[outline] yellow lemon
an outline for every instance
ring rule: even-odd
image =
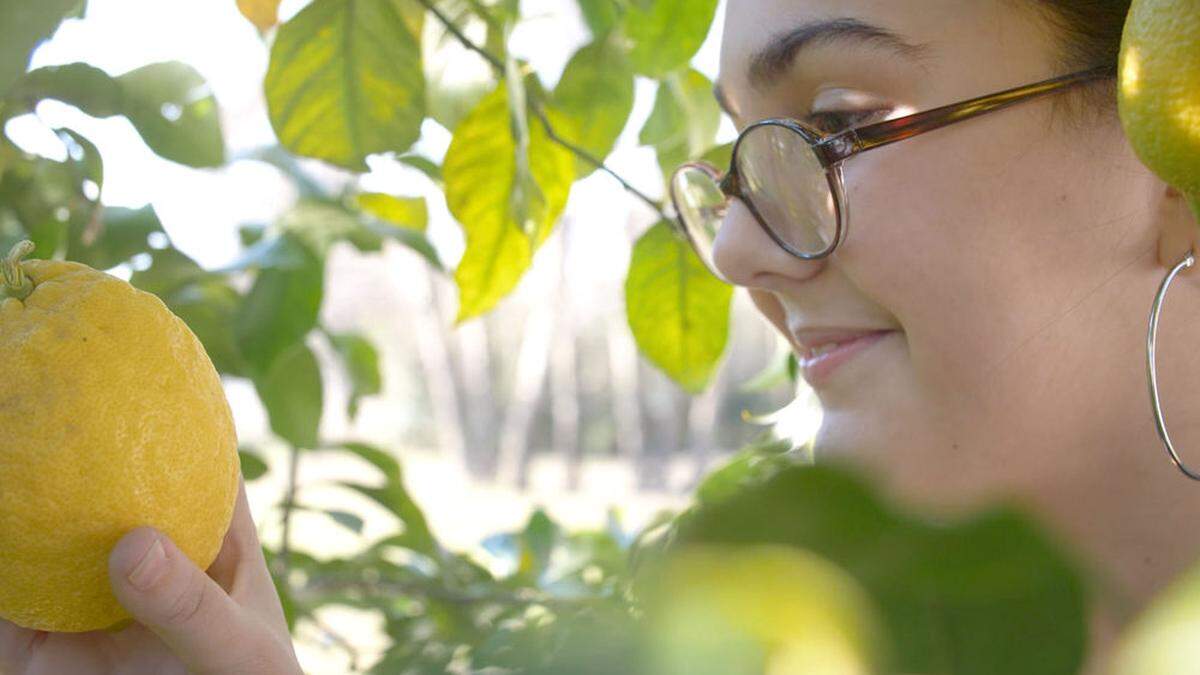
[[[1179,577],[1143,611],[1122,635],[1115,650],[1110,673],[1114,675],[1172,675],[1195,672],[1196,664],[1200,662],[1200,590],[1200,565]]]
[[[1124,28],[1119,59],[1118,111],[1124,130],[1140,160],[1161,178],[1186,196],[1195,215],[1200,221],[1200,0],[1133,0]]]
[[[26,242],[0,263],[5,273],[0,281],[0,618],[33,629],[66,632],[97,630],[129,618],[113,596],[107,572],[107,557],[122,535],[139,526],[153,526],[166,534],[203,570],[216,558],[231,520],[238,488],[239,466],[235,430],[218,375],[195,335],[157,298],[111,276],[74,262],[18,261],[31,248]]]
[[[797,675],[817,673],[824,675],[864,675],[878,671],[886,656],[885,631],[872,600],[855,579],[833,563],[809,551],[780,545],[732,546],[693,545],[675,553],[642,581],[650,626],[655,674],[742,674]]]

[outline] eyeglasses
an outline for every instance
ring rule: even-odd
[[[1107,66],[1069,74],[885,121],[828,134],[793,118],[764,118],[742,130],[733,146],[730,167],[723,177],[713,165],[703,162],[687,162],[676,169],[669,182],[670,195],[676,214],[676,226],[689,241],[708,269],[725,282],[712,260],[713,245],[731,198],[740,198],[763,229],[782,249],[801,259],[819,259],[830,255],[846,236],[849,211],[843,182],[842,162],[853,155],[1072,86],[1093,80],[1115,77],[1115,67]]]

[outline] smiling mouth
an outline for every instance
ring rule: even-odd
[[[896,331],[891,329],[860,334],[852,339],[846,340],[825,342],[812,348],[805,349],[799,353],[799,364],[805,379],[812,387],[816,388],[825,383],[844,365],[868,350],[874,345]]]

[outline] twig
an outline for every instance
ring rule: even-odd
[[[281,518],[282,528],[282,538],[278,557],[280,569],[279,574],[287,571],[289,563],[290,543],[290,525],[295,506],[296,488],[300,450],[293,445],[290,450],[288,479]],[[283,578],[286,584],[286,574]]]
[[[600,160],[582,148],[560,136],[553,127],[539,101],[530,101],[530,107],[544,128],[549,139],[573,153],[578,158],[595,168],[608,174],[618,181],[624,189],[644,202],[664,220],[668,218],[659,203],[640,191]],[[442,12],[429,0],[418,0],[418,2],[431,12],[438,20],[465,48],[478,54],[496,70],[499,77],[503,78],[505,73],[504,63],[499,58],[473,42]]]
[[[321,631],[343,650],[349,656],[351,663],[350,671],[357,672],[360,656],[359,652],[349,640],[323,622],[313,614],[304,618],[310,621]]]

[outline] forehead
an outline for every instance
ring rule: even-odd
[[[992,62],[992,68],[999,67],[993,59],[1005,59],[1004,49],[1030,49],[1028,26],[1017,26],[1021,19],[1010,3],[997,0],[728,0],[722,44],[719,83],[726,94],[738,96],[763,92],[792,66],[809,63],[849,70],[867,61],[929,77],[945,62],[964,68]]]

